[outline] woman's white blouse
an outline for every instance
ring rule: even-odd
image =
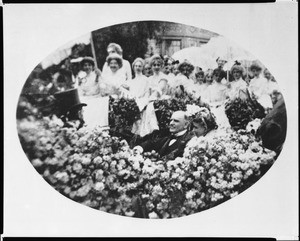
[[[79,94],[83,96],[90,96],[97,95],[100,93],[100,89],[99,85],[100,77],[96,82],[97,77],[96,73],[93,71],[87,75],[83,77],[80,78],[80,75],[78,79],[80,83],[78,87]]]
[[[239,97],[239,91],[242,90],[246,90],[248,87],[246,82],[241,78],[239,80],[235,80],[231,82],[230,83],[229,88],[227,92],[227,96],[231,99],[235,99],[235,98]]]
[[[148,78],[144,75],[139,75],[134,78],[135,79],[130,80],[127,82],[129,86],[129,97],[134,98],[141,98],[145,96],[148,92],[149,91],[149,87]]]

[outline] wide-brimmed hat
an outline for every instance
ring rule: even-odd
[[[83,57],[77,57],[79,58],[74,58],[70,60],[70,63],[80,63],[83,59]]]
[[[69,90],[68,90],[60,92],[56,92],[54,95],[56,101],[57,109],[59,110],[58,113],[60,115],[66,115],[68,112],[77,107],[87,106],[87,104],[83,103],[81,103],[79,98],[78,89],[71,89]]]
[[[155,61],[159,61],[162,66],[164,65],[164,61],[162,56],[158,54],[154,54],[149,60],[150,66],[151,64],[151,67],[154,62]]]
[[[252,63],[249,69],[251,70],[249,71],[253,71],[254,69],[260,71],[262,70],[262,66],[259,64],[255,62],[253,63]]]
[[[106,62],[109,64],[112,60],[116,60],[120,68],[122,68],[123,64],[123,61],[122,56],[118,55],[120,54],[114,53],[112,53],[108,55],[106,59]]]
[[[88,56],[86,57],[85,57],[81,60],[81,64],[84,65],[85,62],[87,62],[93,65],[94,66],[95,66],[95,62],[93,58]]]

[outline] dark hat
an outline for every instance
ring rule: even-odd
[[[88,106],[84,103],[81,103],[79,98],[78,89],[71,89],[69,90],[60,92],[56,92],[54,95],[54,96],[56,100],[57,107],[59,110],[59,114],[61,115],[65,115],[69,111],[76,107]]]

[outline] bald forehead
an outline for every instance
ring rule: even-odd
[[[186,118],[185,112],[183,111],[177,111],[173,113],[171,119],[178,120],[185,120]]]

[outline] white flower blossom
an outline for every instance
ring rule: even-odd
[[[127,216],[131,217],[136,213],[133,211],[126,211],[125,214]]]
[[[200,179],[201,173],[200,171],[195,171],[194,173],[193,171],[193,176],[194,176],[196,180]]]
[[[190,176],[186,181],[186,183],[190,184],[194,182],[192,178],[191,180]]]
[[[224,196],[223,195],[219,193],[215,193],[214,195],[213,193],[211,200],[213,201],[217,201],[223,198]]]
[[[98,156],[93,159],[93,163],[97,165],[101,164],[103,160],[100,156]]]
[[[43,165],[44,164],[40,159],[36,158],[37,159],[33,159],[31,162],[34,167],[39,167]]]
[[[185,196],[186,196],[187,199],[192,199],[194,197],[195,193],[196,192],[192,190],[188,190],[190,191],[187,191]]]
[[[82,164],[84,165],[88,165],[92,162],[91,161],[90,155],[87,155],[83,157],[81,161]]]
[[[79,163],[74,163],[72,167],[74,172],[76,173],[80,173],[82,170],[82,165]]]
[[[103,174],[104,174],[103,170],[99,169],[95,171],[95,179],[98,181],[102,181],[104,178]]]
[[[237,191],[232,193],[230,195],[231,199],[232,198],[238,195],[238,192]]]
[[[95,190],[100,192],[104,190],[105,186],[106,185],[102,182],[96,182],[94,186],[94,188]]]
[[[149,218],[152,219],[156,219],[160,217],[156,214],[158,213],[152,212],[149,213]]]
[[[66,184],[69,180],[70,179],[68,174],[65,172],[59,172],[59,171],[55,173],[54,176],[54,177],[63,183],[64,183]]]

